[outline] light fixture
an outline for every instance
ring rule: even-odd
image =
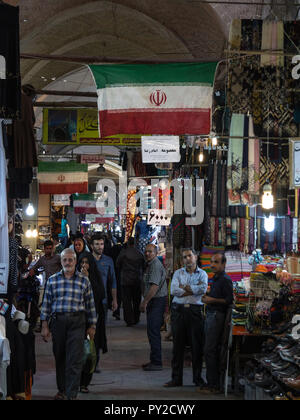
[[[27,239],[28,237],[28,239],[32,238],[32,233],[31,226],[28,226],[28,230],[27,230],[25,235]]]
[[[215,136],[213,136],[212,139],[212,145],[213,147],[217,147],[218,145],[218,138]]]
[[[98,174],[104,174],[106,171],[103,164],[100,164],[98,168],[97,169]]]
[[[204,159],[204,154],[202,150],[199,156],[199,162],[202,163],[203,163]]]
[[[27,208],[26,209],[26,215],[29,216],[33,216],[35,214],[35,210],[32,204],[30,203],[29,203]]]
[[[33,238],[37,238],[38,236],[38,232],[36,228],[36,226],[34,226],[34,230],[32,232],[32,236]]]
[[[266,231],[267,232],[272,233],[270,232],[274,232],[275,228],[275,217],[271,215],[269,217],[265,217],[264,222],[264,227]]]
[[[274,205],[274,197],[272,193],[272,187],[270,183],[268,182],[263,188],[262,207],[267,210],[273,209]]]

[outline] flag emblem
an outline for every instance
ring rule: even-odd
[[[167,100],[167,96],[165,92],[162,92],[161,90],[157,90],[150,95],[150,100],[151,104],[156,106],[159,107],[162,105],[166,104]]]

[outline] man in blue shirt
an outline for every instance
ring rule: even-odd
[[[97,317],[93,293],[89,279],[76,272],[76,254],[71,249],[65,249],[61,255],[62,271],[50,277],[47,283],[41,312],[42,328],[42,336],[45,342],[49,342],[52,332],[53,344],[53,350],[56,362],[56,374],[58,391],[55,400],[76,399],[80,384],[80,380],[82,371],[82,364],[84,353],[84,340],[86,335],[89,335],[91,339],[94,339],[96,329]]]
[[[172,380],[164,385],[167,387],[177,387],[183,385],[184,352],[187,344],[191,345],[192,353],[193,375],[193,381],[195,385],[201,387],[205,385],[202,376],[203,348],[204,324],[203,304],[202,297],[206,294],[208,286],[208,277],[205,271],[201,270],[197,265],[197,253],[192,249],[183,249],[182,254],[185,267],[175,272],[171,286],[171,294],[174,298],[172,303],[171,314],[171,319],[173,339]]]
[[[103,281],[106,293],[106,297],[103,302],[107,314],[107,310],[110,309],[114,312],[118,309],[117,296],[117,283],[114,266],[113,260],[109,257],[104,254],[105,241],[105,237],[100,234],[94,234],[91,239],[91,245],[98,269],[101,274]]]

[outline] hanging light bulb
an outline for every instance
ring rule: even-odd
[[[271,233],[272,232],[275,230],[275,217],[270,215],[269,217],[265,217],[264,222],[264,227],[266,231],[267,232]]]
[[[262,206],[265,209],[269,210],[273,208],[274,206],[274,197],[272,193],[272,187],[270,183],[266,183],[263,189]]]
[[[217,147],[218,145],[218,139],[215,135],[213,138],[212,136],[212,145],[213,147]]]
[[[34,230],[32,232],[32,236],[33,238],[37,238],[38,236],[38,232],[36,228],[36,226],[34,226]]]
[[[199,162],[202,163],[203,163],[204,159],[204,155],[203,150],[202,148],[199,155]]]
[[[32,233],[31,226],[28,226],[28,230],[27,230],[25,235],[27,239],[28,237],[28,239],[32,238]]]
[[[35,210],[32,204],[30,203],[29,202],[27,209],[26,207],[26,212],[27,216],[33,216],[35,214]]]

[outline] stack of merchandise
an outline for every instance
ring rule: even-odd
[[[234,288],[235,299],[235,303],[233,311],[233,326],[240,327],[246,327],[247,323],[248,316],[247,311],[249,303],[249,288],[247,285],[247,281],[243,281],[235,283]]]
[[[290,273],[293,280],[292,288],[293,294],[300,294],[300,258],[296,256],[292,257],[288,257],[287,259],[287,263],[288,271]]]
[[[299,337],[293,334],[293,326],[290,322],[286,327],[283,335],[277,336],[273,336],[263,343],[261,354],[255,356],[253,360],[249,361],[246,366],[247,374],[245,371],[246,383],[246,388],[254,389],[254,393],[252,393],[252,400],[300,400],[300,346]]]
[[[263,273],[270,273],[276,270],[278,266],[282,261],[282,259],[281,257],[269,256],[264,256],[264,261],[261,262],[256,268],[256,272]]]
[[[294,277],[293,292],[293,294],[297,295],[300,294],[300,276],[296,277]]]
[[[214,253],[219,252],[223,253],[226,249],[223,247],[203,247],[200,258],[201,260],[201,267],[208,275],[209,280],[211,281],[214,276],[210,268],[211,260],[211,259],[214,254]]]
[[[239,282],[245,278],[249,278],[253,267],[249,263],[249,257],[245,254],[238,251],[230,251],[225,254],[227,259],[226,270],[226,274],[231,278],[234,283]]]

